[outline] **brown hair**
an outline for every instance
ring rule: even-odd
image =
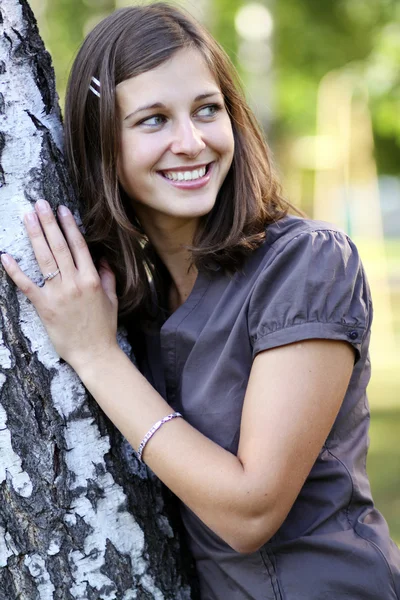
[[[172,56],[179,49],[193,47],[201,52],[222,92],[231,119],[235,143],[233,162],[211,212],[201,218],[191,249],[193,262],[198,269],[207,269],[216,263],[231,273],[241,267],[245,257],[264,241],[266,225],[283,217],[290,206],[282,197],[270,161],[270,153],[257,122],[246,101],[233,66],[225,52],[205,29],[184,11],[166,3],[161,2],[117,10],[96,26],[86,38],[75,60],[70,76],[67,93],[65,115],[66,154],[81,204],[81,212],[88,242],[95,259],[104,255],[117,275],[120,317],[136,312],[149,315],[151,293],[149,274],[157,286],[166,272],[135,216],[131,205],[118,181],[116,164],[119,141],[115,88],[120,82],[157,67]],[[92,75],[101,81],[100,99],[90,89]]]

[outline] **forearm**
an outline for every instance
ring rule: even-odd
[[[144,460],[156,474],[197,516],[231,545],[236,547],[235,540],[243,538],[243,531],[252,519],[252,483],[238,458],[204,436],[183,419],[174,419],[160,428],[148,443],[144,452]],[[116,350],[113,354],[77,370],[80,378],[101,407],[133,447],[137,449],[144,436],[154,423],[174,411],[166,401],[161,397],[120,350]]]

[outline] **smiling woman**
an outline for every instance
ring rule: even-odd
[[[10,256],[1,255],[8,274],[34,304],[59,355],[73,367],[94,398],[153,471],[177,495],[183,522],[197,567],[202,600],[339,600],[400,600],[400,558],[383,518],[374,507],[365,470],[369,417],[366,389],[370,375],[369,346],[372,312],[369,288],[354,242],[332,225],[288,214],[290,205],[282,198],[270,164],[270,152],[238,85],[229,59],[211,36],[187,14],[163,2],[117,11],[91,31],[74,62],[66,104],[67,157],[80,196],[88,246],[68,209],[59,206],[60,229],[48,204],[40,202],[25,223],[47,285],[41,290],[28,279]],[[116,342],[117,318],[128,326],[139,369],[132,365]]]

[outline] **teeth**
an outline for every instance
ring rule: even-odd
[[[183,171],[175,172],[170,171],[168,172],[164,172],[164,176],[169,179],[176,181],[191,180],[195,180],[205,176],[206,171],[206,167],[202,167],[202,168],[197,170],[189,171],[181,172]]]

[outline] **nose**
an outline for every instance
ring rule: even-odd
[[[185,154],[193,159],[207,146],[203,140],[201,131],[197,128],[195,126],[191,119],[186,119],[178,123],[175,128],[173,141],[171,145],[171,151],[175,154]]]

